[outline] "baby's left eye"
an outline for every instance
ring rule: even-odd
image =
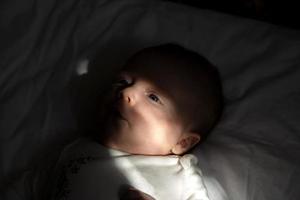
[[[149,97],[150,99],[156,102],[159,102],[161,100],[154,94],[150,94]]]

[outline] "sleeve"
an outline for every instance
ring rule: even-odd
[[[181,164],[182,164],[184,171],[184,182],[183,199],[186,200],[209,200],[208,193],[203,181],[202,173],[200,169],[197,165],[198,162],[196,157],[194,155],[188,154],[179,159]]]

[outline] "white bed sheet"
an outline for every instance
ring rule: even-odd
[[[112,75],[130,54],[145,46],[169,42],[175,42],[200,53],[205,56],[219,68],[223,80],[226,108],[223,117],[207,142],[194,151],[200,161],[211,200],[280,200],[284,199],[295,200],[300,198],[300,120],[300,32],[256,21],[165,2],[133,0],[123,1],[82,1],[78,0],[56,1],[37,1],[19,2],[18,6],[12,1],[3,2],[0,20],[1,43],[0,52],[1,58],[0,89],[0,199],[39,199],[41,188],[63,145],[77,136],[78,124],[76,115],[94,101],[86,96],[93,97],[109,80]],[[80,60],[93,57],[97,53],[101,61],[98,69],[88,69],[88,76],[77,77],[76,67]],[[70,90],[71,80],[78,83]],[[81,107],[74,110],[70,103]]]

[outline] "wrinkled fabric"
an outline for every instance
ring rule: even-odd
[[[181,156],[172,155],[164,156],[157,156],[135,155],[130,154],[116,150],[107,148],[88,138],[79,138],[64,149],[56,166],[56,173],[52,175],[58,178],[53,185],[52,199],[63,199],[78,200],[86,198],[91,200],[104,199],[118,200],[122,194],[120,190],[127,185],[145,193],[157,200],[172,199],[177,200],[209,200],[205,186],[203,182],[201,170],[197,165],[197,159],[193,154],[188,154]]]

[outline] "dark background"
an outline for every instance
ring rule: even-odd
[[[298,6],[296,0],[260,0],[165,0],[184,4],[192,6],[206,9],[210,9],[227,13],[240,16],[256,19],[264,21],[294,29],[300,29],[300,10]]]

